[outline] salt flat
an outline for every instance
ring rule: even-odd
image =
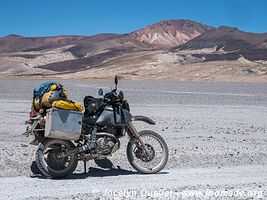
[[[127,162],[125,149],[127,144],[127,137],[122,139],[122,148],[110,158],[115,167],[119,165],[121,169],[108,171],[98,168],[92,161],[87,164],[90,169],[88,175],[83,175],[82,166],[79,166],[74,175],[65,180],[49,180],[31,176],[30,166],[34,158],[35,146],[27,145],[27,138],[21,134],[25,131],[24,121],[27,120],[31,103],[32,87],[45,80],[0,80],[0,177],[0,199],[62,199],[91,199],[95,198],[106,199],[114,198],[121,199],[126,198],[125,194],[116,198],[116,191],[135,190],[138,196],[132,196],[127,199],[154,199],[167,199],[163,196],[142,195],[141,190],[146,189],[150,191],[157,190],[176,191],[175,195],[169,197],[170,199],[191,198],[184,196],[177,196],[177,193],[188,190],[228,190],[261,191],[266,199],[267,185],[267,174],[266,170],[267,156],[267,84],[229,83],[195,83],[152,81],[120,81],[119,86],[125,93],[130,102],[132,113],[149,116],[158,123],[154,126],[150,126],[140,123],[136,126],[140,129],[153,129],[162,135],[168,144],[170,152],[169,161],[165,169],[161,173],[153,175],[137,175]],[[103,87],[106,91],[113,85],[113,81],[102,81],[61,81],[68,91],[70,99],[82,102],[84,95],[96,95],[98,88]],[[206,199],[249,199],[241,196],[234,197],[210,196]],[[112,196],[105,196],[105,190],[111,191]],[[194,195],[193,199],[203,199]]]

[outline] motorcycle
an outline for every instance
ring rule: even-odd
[[[149,174],[156,173],[162,170],[165,166],[168,160],[168,148],[166,143],[162,137],[156,132],[149,130],[143,130],[138,132],[133,123],[137,121],[141,121],[151,125],[156,125],[153,120],[144,116],[132,116],[130,110],[128,102],[124,98],[123,91],[117,92],[118,79],[115,75],[115,88],[105,94],[101,88],[98,92],[101,98],[94,99],[93,103],[89,103],[90,109],[85,111],[82,121],[82,130],[80,134],[79,139],[74,141],[70,140],[54,138],[46,138],[44,132],[45,132],[46,118],[42,115],[32,118],[27,128],[27,132],[30,139],[30,144],[39,145],[36,154],[36,162],[37,166],[43,175],[47,177],[62,178],[73,173],[77,166],[79,161],[83,161],[86,172],[86,161],[92,160],[105,159],[120,148],[120,138],[124,137],[126,133],[129,137],[127,148],[127,158],[132,167],[140,173]]]

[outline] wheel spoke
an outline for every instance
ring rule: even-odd
[[[57,154],[62,152],[66,150],[67,148],[66,146],[59,144],[53,144],[49,146],[48,146],[45,151],[45,160],[47,164],[51,169],[56,170],[63,170],[67,168],[70,163],[70,158],[69,156],[64,158],[57,158]]]
[[[140,167],[151,171],[153,170],[160,165],[163,159],[164,155],[164,146],[163,146],[161,141],[156,137],[152,135],[143,135],[141,136],[144,143],[149,154],[150,155],[146,155],[145,151],[144,151],[143,147],[140,147],[140,144],[137,142],[133,144],[132,151],[132,156],[134,159],[134,161],[133,162]]]

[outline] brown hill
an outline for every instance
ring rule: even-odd
[[[219,27],[219,28],[206,31],[206,32],[184,44],[177,47],[171,49],[171,51],[176,52],[183,50],[198,50],[210,48],[214,48],[215,52],[211,54],[198,54],[199,58],[204,56],[206,61],[221,60],[236,60],[242,56],[249,60],[255,61],[256,60],[267,60],[267,33],[262,34],[246,32],[238,30],[239,29],[223,26]]]
[[[189,20],[165,20],[160,22],[159,22],[146,27],[142,29],[129,34],[132,37],[138,41],[151,45],[156,48],[161,47],[171,47],[179,45],[191,40],[196,37],[200,35],[204,32],[208,30],[212,30],[215,28],[200,23]]]
[[[24,51],[36,48],[51,46],[68,44],[68,43],[79,40],[86,37],[82,36],[61,36],[41,37],[25,37],[17,35],[8,35],[8,36],[0,38],[0,53],[6,53]]]

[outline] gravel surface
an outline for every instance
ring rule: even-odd
[[[267,84],[223,83],[187,83],[147,81],[121,81],[119,85],[129,100],[133,114],[141,114],[153,118],[157,123],[154,127],[141,123],[136,123],[137,129],[152,129],[163,136],[169,147],[170,155],[168,164],[161,173],[153,175],[141,175],[136,173],[128,163],[125,150],[128,138],[122,138],[122,148],[110,158],[116,169],[106,170],[100,168],[92,161],[88,162],[89,173],[84,175],[81,163],[76,169],[75,174],[63,180],[57,180],[43,179],[38,176],[33,176],[30,167],[33,160],[36,147],[28,145],[26,137],[22,135],[25,129],[24,121],[26,121],[31,104],[32,88],[45,80],[0,80],[0,140],[0,199],[188,199],[252,199],[267,198],[267,133]],[[97,93],[98,88],[103,87],[105,91],[109,90],[109,86],[113,86],[111,81],[61,81],[68,91],[70,99],[82,102],[84,95],[93,95]],[[222,196],[218,193],[224,191],[232,192],[237,195]],[[191,194],[195,191],[203,194]],[[240,191],[246,194],[241,196]],[[210,195],[216,190],[216,194]]]

